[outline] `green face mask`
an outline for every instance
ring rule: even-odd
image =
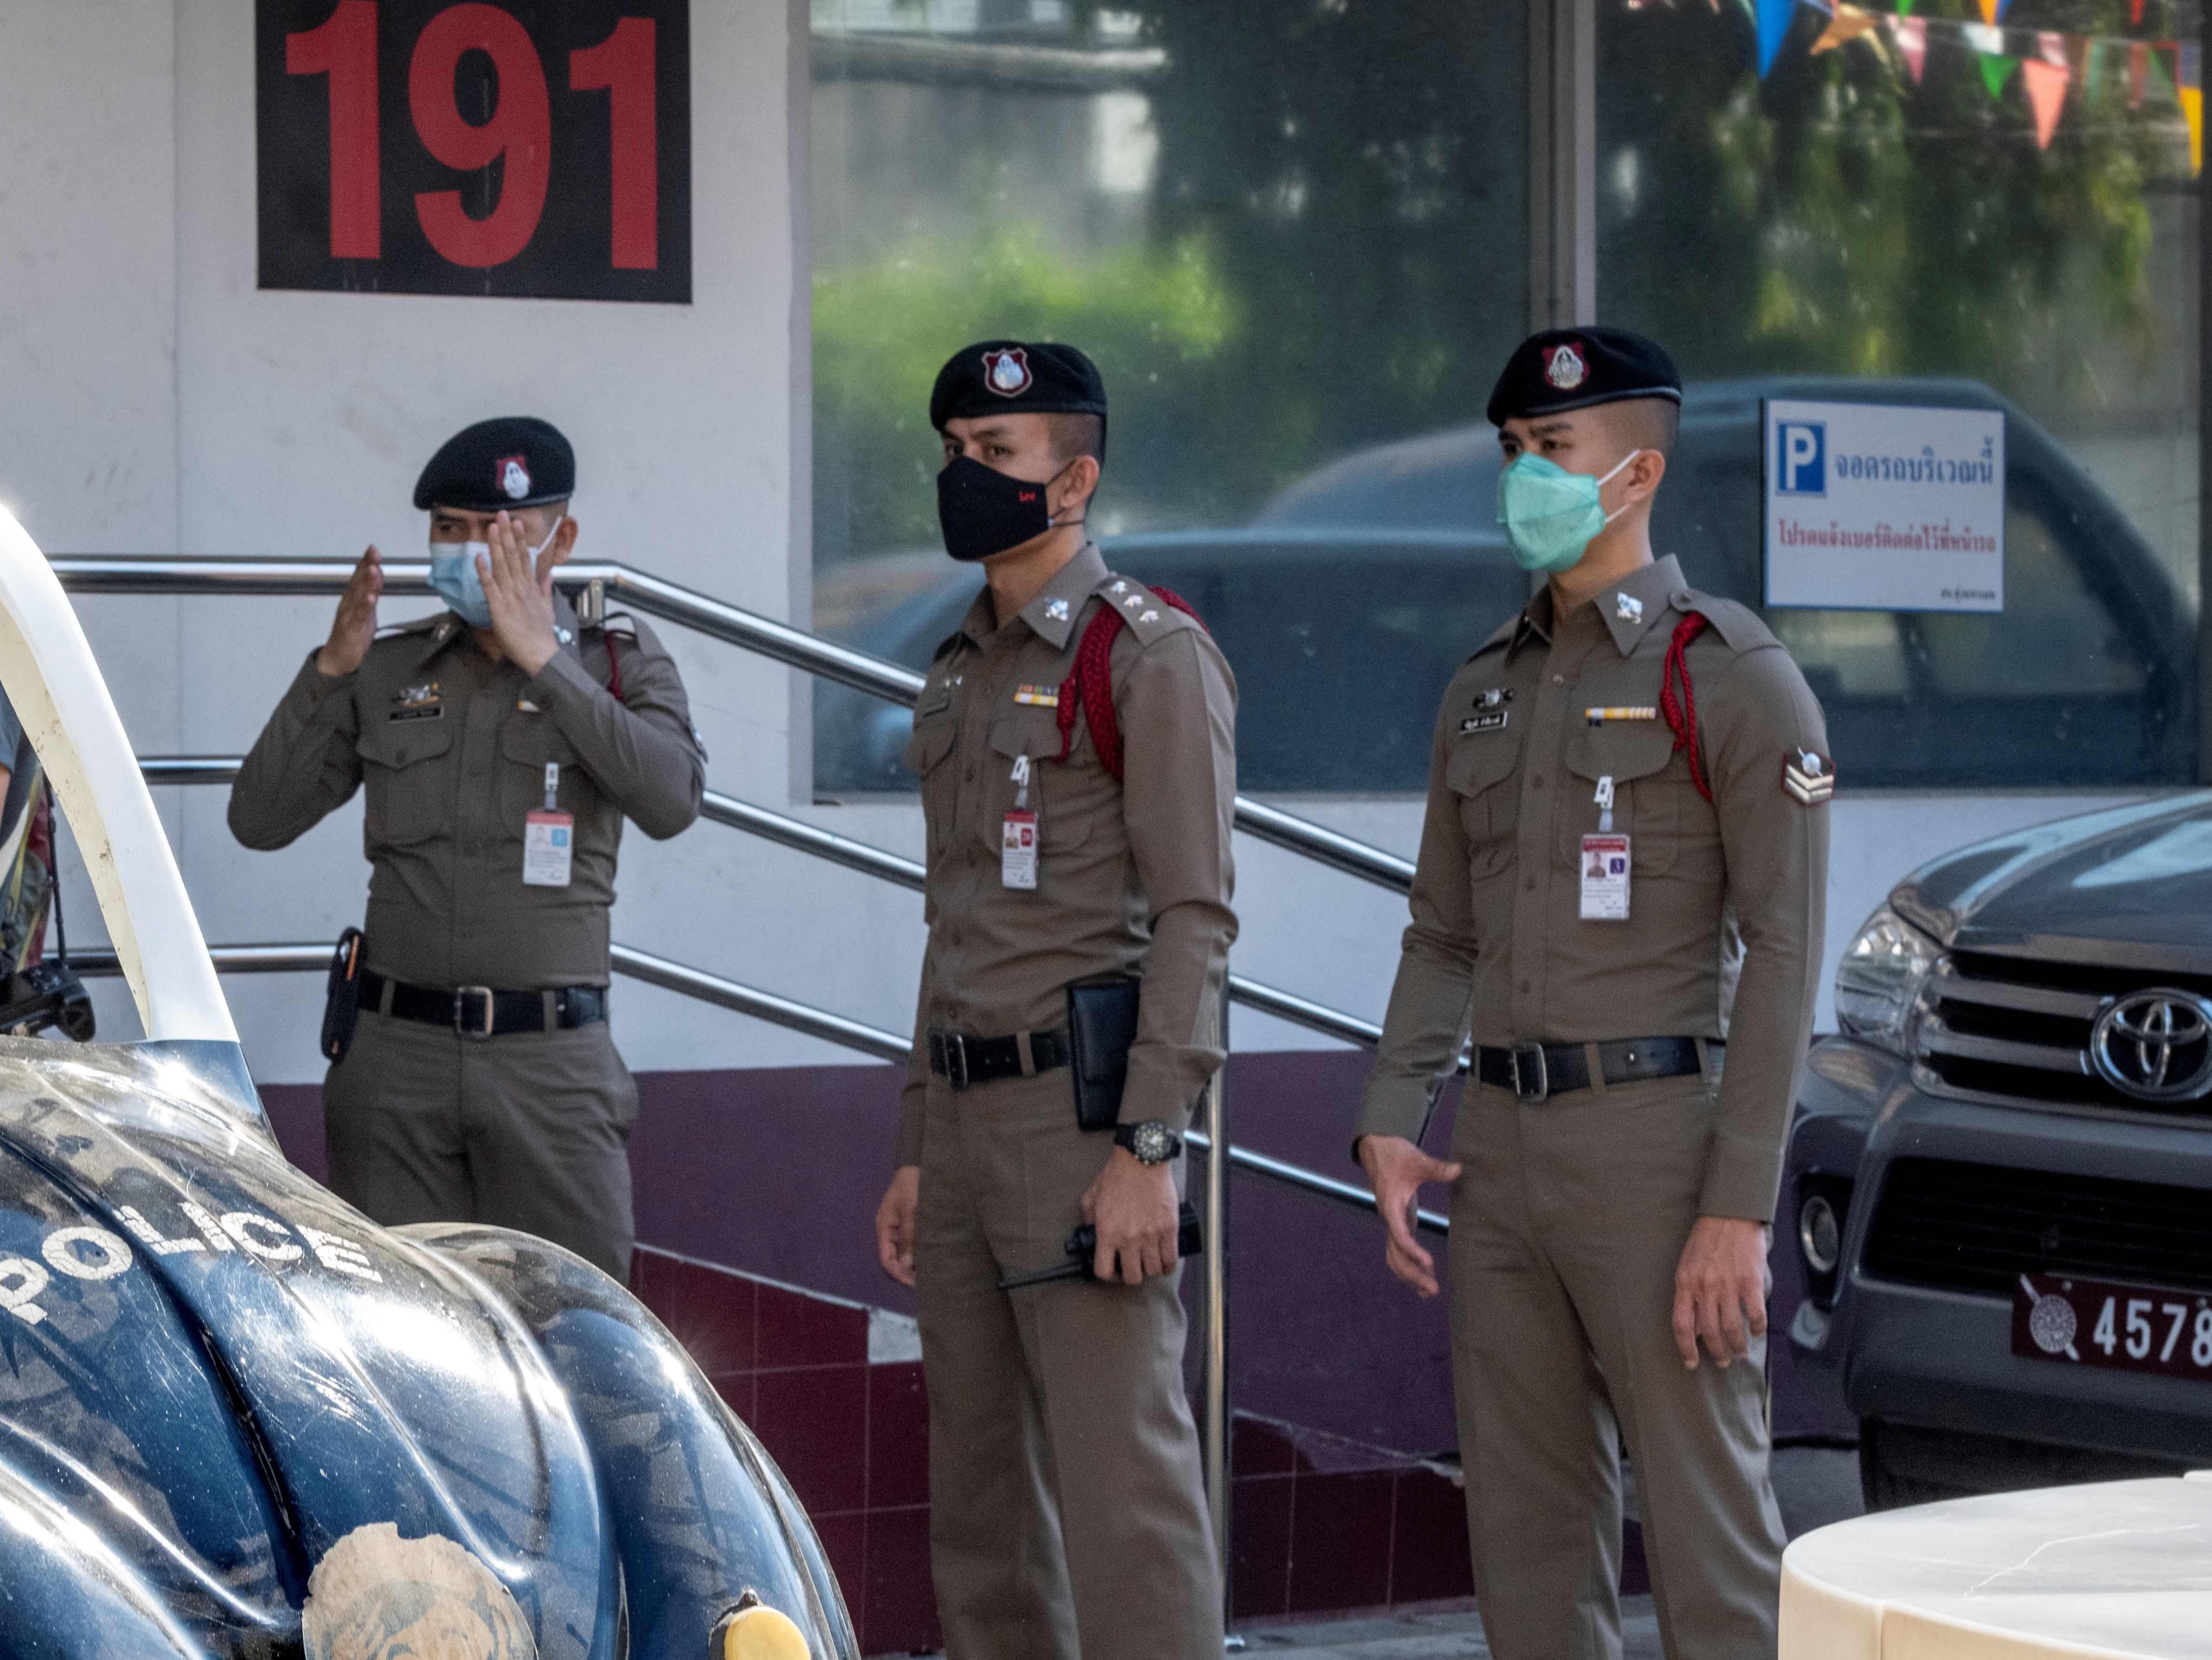
[[[1526,571],[1553,574],[1569,569],[1581,560],[1590,541],[1627,507],[1607,515],[1601,506],[1601,488],[1643,452],[1634,449],[1603,477],[1569,472],[1547,459],[1525,453],[1502,471],[1499,479],[1498,521],[1506,528],[1518,564]]]

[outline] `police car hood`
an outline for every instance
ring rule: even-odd
[[[738,1590],[703,1581],[726,1570],[814,1629],[816,1653],[848,1653],[849,1633],[802,1516],[763,1459],[757,1489],[721,1465],[696,1503],[686,1495],[708,1460],[651,1428],[654,1402],[688,1399],[689,1362],[618,1286],[562,1252],[494,1231],[414,1237],[378,1228],[294,1170],[197,1066],[227,1046],[185,1043],[86,1048],[0,1038],[0,1633],[76,1633],[56,1654],[145,1653],[149,1626],[171,1634],[180,1654],[298,1656],[307,1618],[309,1653],[601,1656],[704,1652],[708,1622]],[[560,1365],[562,1328],[526,1323],[530,1297],[494,1286],[501,1262],[550,1260],[570,1304],[603,1292]],[[428,1641],[448,1618],[469,1627],[465,1644],[315,1645],[316,1599],[350,1598],[326,1617]],[[619,1449],[590,1413],[628,1388],[620,1417],[659,1511],[624,1487]],[[688,1603],[690,1631],[625,1633],[623,1560],[629,1605]],[[615,1538],[670,1518],[672,1550]],[[24,1600],[75,1598],[67,1608],[33,1616]],[[27,1564],[59,1550],[67,1559],[37,1574]],[[508,1254],[471,1259],[488,1237]]]
[[[1892,905],[1950,947],[2186,974],[2212,973],[2212,793],[2196,793],[2050,823],[1958,849],[1912,873],[1893,893]]]

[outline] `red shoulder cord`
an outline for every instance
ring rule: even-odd
[[[602,630],[602,638],[610,659],[610,678],[606,687],[618,702],[622,698],[622,676],[613,633]]]
[[[1686,616],[1674,629],[1665,660],[1661,698],[1662,708],[1666,722],[1675,736],[1674,751],[1686,752],[1692,781],[1703,798],[1711,802],[1714,794],[1705,775],[1701,758],[1693,691],[1686,664],[1686,647],[1709,626],[1706,616],[1693,612]],[[1675,690],[1678,679],[1680,689],[1679,697]]]
[[[1123,757],[1110,678],[1110,655],[1115,639],[1125,623],[1118,606],[1101,605],[1085,628],[1071,673],[1058,692],[1057,720],[1061,747],[1056,759],[1065,763],[1072,751],[1074,722],[1079,706],[1103,765],[1118,784],[1123,778]],[[1194,607],[1172,591],[1157,585],[1148,585],[1159,599],[1205,626]]]

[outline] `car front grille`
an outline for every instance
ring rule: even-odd
[[[1878,1279],[2006,1297],[2021,1273],[2068,1274],[2185,1289],[2212,1290],[2212,1190],[2069,1175],[1954,1160],[1904,1157],[1888,1165],[1862,1258],[1864,1271]]]
[[[2125,1094],[2095,1073],[2089,1057],[2089,1033],[2099,1015],[2114,999],[2154,986],[2212,994],[2212,979],[1968,952],[1954,954],[1931,980],[1916,1043],[1923,1084],[1944,1091],[2185,1116],[2212,1116],[2212,1096],[2169,1103],[2147,1102]]]

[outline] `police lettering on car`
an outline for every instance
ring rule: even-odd
[[[988,584],[930,666],[906,758],[920,778],[927,832],[929,930],[893,1179],[876,1222],[885,1269],[916,1288],[930,1415],[933,1571],[949,1651],[975,1660],[1216,1660],[1223,1650],[1223,1602],[1182,1371],[1185,1321],[1177,1293],[1181,1133],[1223,1055],[1218,1015],[1231,937],[1235,690],[1227,666],[1203,626],[1173,596],[1109,571],[1083,528],[1105,452],[1105,390],[1088,357],[1063,344],[988,340],[957,352],[939,376],[929,411],[945,447],[938,504],[947,551],[982,564]],[[1093,1225],[1088,1279],[1054,1275],[1085,1225]]]
[[[324,1030],[331,1187],[379,1222],[476,1221],[520,1228],[569,1247],[619,1279],[626,1277],[633,1231],[627,1143],[637,1094],[606,1028],[610,906],[623,819],[658,839],[677,834],[697,816],[705,767],[676,666],[643,624],[579,616],[552,581],[580,535],[568,508],[576,471],[568,441],[545,421],[513,417],[471,425],[440,448],[417,481],[413,504],[429,514],[430,581],[447,610],[380,634],[380,554],[368,548],[341,599],[328,641],[309,655],[246,760],[230,800],[232,831],[249,848],[283,848],[362,788],[371,876],[363,935],[342,943]]]
[[[1692,589],[1674,558],[1654,559],[1648,523],[1679,423],[1680,379],[1658,346],[1617,329],[1539,333],[1512,354],[1488,406],[1505,453],[1498,513],[1519,562],[1547,583],[1459,672],[1438,716],[1410,926],[1355,1144],[1389,1225],[1389,1265],[1425,1295],[1439,1289],[1434,1261],[1413,1234],[1411,1213],[1421,1183],[1453,1183],[1449,1276],[1456,1402],[1476,1584],[1491,1650],[1503,1660],[1619,1653],[1620,1440],[1630,1450],[1667,1651],[1710,1660],[1772,1660],[1783,1535],[1769,1481],[1764,1352],[1766,1251],[1784,1130],[1808,1036],[1822,938],[1831,766],[1820,710],[1790,656],[1752,611]],[[1476,1049],[1447,1162],[1420,1149],[1431,1106],[1471,1033]]]

